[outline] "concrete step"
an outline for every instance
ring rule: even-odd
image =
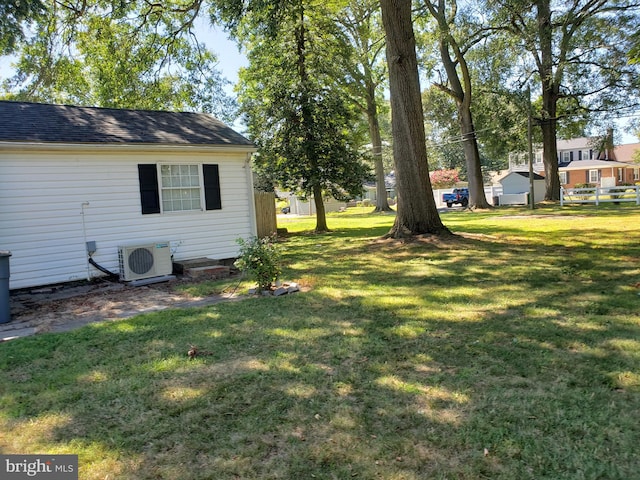
[[[176,261],[173,262],[173,269],[175,273],[180,274],[184,274],[187,269],[194,268],[216,266],[220,265],[220,261],[218,260],[205,257],[201,257],[199,258]]]
[[[221,265],[210,265],[212,266],[207,266],[189,267],[184,270],[184,276],[194,279],[219,279],[226,278],[230,276],[230,267]]]

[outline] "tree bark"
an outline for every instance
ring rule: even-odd
[[[543,139],[543,161],[545,169],[545,200],[556,201],[560,199],[560,183],[558,169],[557,142],[557,104],[559,97],[559,84],[553,70],[553,29],[551,19],[552,14],[549,0],[540,0],[536,2],[538,25],[538,33],[540,45],[540,61],[538,66],[542,89],[542,114],[541,127]]]
[[[541,121],[541,127],[543,143],[543,161],[545,172],[545,200],[554,201],[559,201],[560,197],[560,184],[557,145],[557,126],[556,113],[557,99],[553,92],[553,86],[547,86],[543,81],[543,118]]]
[[[427,159],[422,106],[414,36],[411,13],[411,0],[381,0],[381,6],[383,23],[387,38],[386,50],[389,73],[392,119],[394,161],[398,196],[397,216],[394,224],[387,236],[397,238],[428,233],[437,234],[450,233],[442,223],[437,210],[429,177],[429,169]]]
[[[315,184],[313,188],[313,196],[316,209],[316,223],[315,232],[328,232],[329,230],[327,225],[323,194],[322,189],[319,185]]]
[[[478,147],[475,135],[475,129],[470,108],[463,108],[459,107],[458,110],[459,121],[463,142],[462,144],[466,162],[469,193],[469,208],[478,208],[485,209],[490,208],[485,195],[483,177]]]
[[[367,98],[367,114],[369,127],[370,137],[372,144],[372,153],[374,161],[376,180],[376,205],[375,212],[387,212],[392,211],[388,203],[385,181],[385,175],[382,156],[382,143],[378,118],[377,105],[375,99],[375,88],[372,84],[368,89]]]

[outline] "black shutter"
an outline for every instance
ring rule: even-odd
[[[142,214],[153,214],[160,213],[159,187],[158,186],[157,168],[156,164],[138,164],[141,205],[142,207]]]
[[[218,165],[214,164],[203,164],[203,175],[205,195],[205,206],[206,210],[216,210],[222,208],[221,201],[221,197],[219,173]]]
[[[572,151],[568,152],[570,153],[569,157],[569,161],[572,162],[574,158],[574,152]]]

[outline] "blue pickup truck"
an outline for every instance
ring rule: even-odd
[[[468,188],[456,188],[450,193],[444,193],[442,199],[444,204],[445,202],[448,208],[455,204],[460,204],[464,207],[468,206],[469,200],[469,193]]]

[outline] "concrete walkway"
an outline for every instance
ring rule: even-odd
[[[116,316],[112,317],[73,320],[47,326],[46,332],[52,332],[57,333],[70,331],[84,326],[91,323],[118,320],[130,318],[139,314],[169,309],[182,308],[199,307],[211,305],[226,301],[237,301],[243,297],[237,295],[221,296],[216,295],[201,299],[190,301],[179,302],[174,304],[147,308],[139,310],[123,312]],[[28,336],[44,331],[36,326],[32,326],[30,321],[14,320],[0,325],[0,342]]]

